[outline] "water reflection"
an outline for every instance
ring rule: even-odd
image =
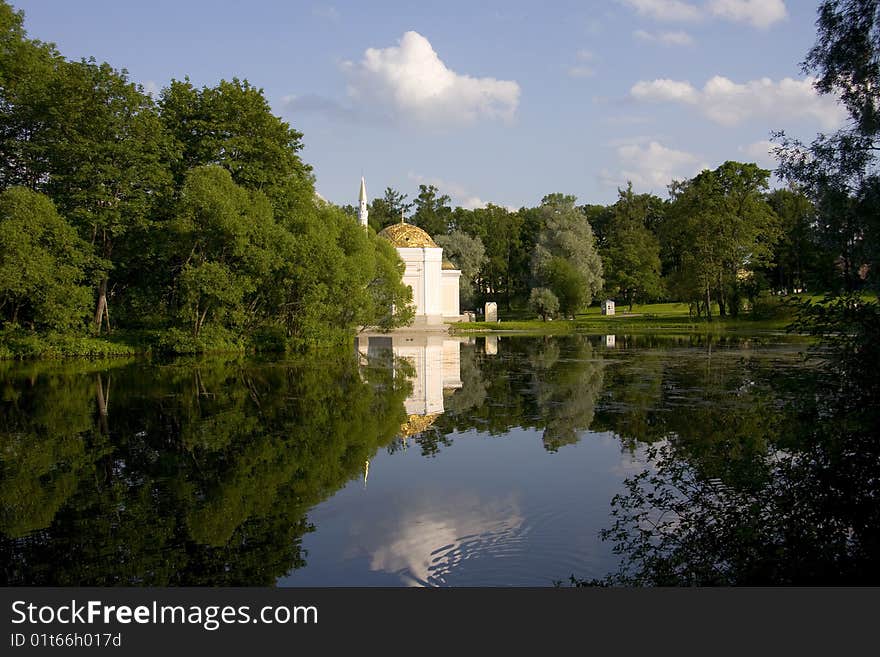
[[[405,436],[425,430],[439,415],[444,414],[444,395],[446,391],[460,389],[462,385],[460,370],[460,340],[441,334],[423,332],[410,334],[378,335],[362,334],[355,339],[355,347],[361,358],[361,364],[368,367],[385,366],[389,371],[405,377],[411,385],[411,390],[404,402],[408,420],[402,431]]]
[[[796,401],[828,394],[799,358],[800,344],[760,340],[587,336],[458,340],[442,334],[359,336],[354,351],[288,362],[266,362],[244,359],[159,362],[0,363],[0,582],[14,585],[349,584],[549,584],[573,574],[590,580],[616,572],[629,583],[687,583],[669,573],[702,572],[707,582],[799,581],[755,556],[763,545],[807,556],[816,569],[824,553],[834,562],[823,571],[832,582],[836,563],[856,563],[849,572],[865,572],[876,537],[876,445],[842,438],[830,409],[811,415]],[[676,523],[662,535],[633,532],[680,500]],[[717,564],[737,561],[736,572],[753,575],[717,577]],[[864,556],[846,561],[846,549]]]
[[[3,397],[0,412],[0,556],[3,584],[114,585],[271,584],[277,577],[304,564],[300,538],[312,529],[305,512],[359,474],[363,463],[395,436],[403,418],[403,400],[409,389],[384,369],[359,370],[350,357],[280,364],[178,361],[168,365],[85,363],[66,365],[52,363],[2,364]]]

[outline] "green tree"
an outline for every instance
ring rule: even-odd
[[[258,324],[266,309],[264,290],[268,289],[272,275],[280,263],[280,253],[276,246],[287,237],[274,221],[269,203],[261,194],[249,192],[234,183],[229,172],[218,166],[196,167],[189,172],[181,192],[180,206],[172,226],[174,244],[180,251],[181,264],[176,284],[180,317],[191,330],[193,337],[198,338],[206,323],[216,322],[235,331],[251,330]]]
[[[166,137],[151,99],[127,79],[127,74],[91,60],[67,62],[50,46],[27,39],[22,26],[22,17],[3,2],[0,9],[3,70],[0,90],[0,186],[23,185],[48,195],[61,213],[93,247],[96,255],[108,264],[103,276],[96,276],[95,330],[109,325],[110,268],[118,275],[124,267],[127,245],[136,227],[148,224],[151,213],[166,194],[170,180],[166,164],[171,158]]]
[[[399,192],[390,187],[386,187],[383,198],[375,198],[371,203],[369,209],[368,221],[370,226],[377,232],[394,223],[399,223],[401,219],[409,212],[414,204],[406,202],[407,195]]]
[[[195,88],[188,79],[182,81],[174,80],[160,93],[159,106],[162,120],[181,155],[173,169],[177,183],[181,184],[190,169],[202,165],[217,164],[229,170],[235,183],[247,189],[261,191],[270,198],[276,211],[307,208],[314,198],[314,180],[310,167],[302,162],[298,154],[302,147],[302,134],[273,114],[262,90],[252,86],[248,81],[234,78],[230,81],[223,80],[213,87]]]
[[[590,303],[594,295],[603,288],[603,269],[601,259],[595,247],[595,239],[591,228],[585,217],[575,206],[575,197],[553,194],[543,198],[540,210],[544,226],[539,235],[531,263],[532,277],[537,287],[549,287],[559,299],[562,312],[572,315]]]
[[[619,190],[619,199],[612,207],[606,229],[607,245],[603,251],[603,258],[606,286],[611,296],[620,296],[632,309],[634,301],[645,301],[659,297],[662,293],[661,269],[659,240],[648,227],[652,222],[651,218],[659,206],[658,199],[648,194],[634,195],[630,182],[626,190]]]
[[[526,290],[525,285],[519,285],[520,281],[527,283],[528,271],[518,272],[518,267],[528,267],[528,258],[520,257],[522,220],[518,212],[512,212],[506,208],[489,203],[486,207],[467,211],[456,208],[455,221],[458,229],[479,238],[485,246],[486,261],[482,267],[480,275],[480,289],[488,298],[500,301],[502,294],[509,310],[512,298],[516,293]]]
[[[769,196],[768,202],[780,220],[781,237],[775,245],[772,261],[767,270],[767,274],[774,288],[791,291],[808,287],[812,289],[821,289],[832,284],[833,261],[819,250],[814,228],[816,219],[815,208],[808,198],[795,188],[773,190]]]
[[[767,265],[772,258],[773,247],[779,236],[779,221],[765,197],[770,172],[755,165],[729,161],[712,171],[706,170],[691,180],[673,183],[670,187],[671,203],[668,217],[663,225],[664,239],[674,254],[675,268],[670,278],[673,291],[681,298],[691,301],[700,313],[711,319],[713,301],[718,304],[720,316],[737,315],[740,308],[741,280],[756,269]]]
[[[817,76],[816,89],[823,94],[832,94],[839,99],[849,112],[850,123],[834,133],[820,135],[807,145],[778,132],[780,163],[778,174],[799,185],[816,209],[818,242],[835,261],[839,272],[837,288],[852,292],[866,283],[877,288],[877,266],[880,261],[880,178],[877,167],[878,137],[880,133],[880,15],[877,0],[824,0],[818,8],[817,41],[802,64],[803,72]]]
[[[530,294],[529,301],[530,308],[546,322],[548,318],[553,318],[559,310],[560,304],[555,294],[550,290],[546,288],[533,288]]]
[[[51,201],[44,195],[18,186],[0,193],[0,315],[4,320],[39,330],[77,330],[82,328],[91,302],[91,293],[88,283],[88,275],[95,266],[89,252],[89,245],[78,237],[75,230],[58,215]]]
[[[461,304],[468,307],[476,302],[480,281],[480,274],[487,260],[483,243],[479,237],[473,237],[460,230],[454,230],[448,235],[442,234],[436,235],[432,238],[444,251],[444,257],[450,260],[462,273],[459,282]]]
[[[419,186],[419,193],[414,202],[415,210],[411,218],[411,223],[425,230],[429,235],[444,234],[448,232],[452,217],[452,210],[449,204],[451,200],[448,195],[440,195],[438,188],[433,185],[423,185]]]

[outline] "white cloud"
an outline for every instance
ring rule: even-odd
[[[699,93],[689,82],[666,79],[656,79],[652,81],[639,81],[631,88],[630,95],[638,100],[677,102],[694,104],[698,101]]]
[[[745,146],[741,146],[738,150],[747,156],[752,161],[764,168],[775,169],[777,165],[777,160],[774,154],[774,151],[777,145],[768,140],[761,140]]]
[[[475,196],[464,198],[461,204],[462,208],[470,210],[481,208],[485,208],[487,206],[487,202],[484,201],[480,198]]]
[[[144,92],[154,98],[158,98],[159,94],[161,90],[158,84],[153,80],[149,80],[143,84]]]
[[[699,21],[702,16],[701,10],[696,6],[681,0],[620,0],[625,4],[635,9],[639,15],[662,21],[676,22]]]
[[[787,78],[775,82],[767,77],[740,84],[722,76],[715,76],[706,82],[701,91],[697,89],[688,82],[665,79],[638,82],[631,89],[630,93],[633,98],[640,101],[669,102],[691,105],[714,122],[726,126],[733,126],[754,118],[768,118],[781,122],[794,119],[811,119],[819,123],[823,129],[833,129],[841,125],[845,117],[845,110],[830,96],[820,96],[813,87],[814,79],[809,77],[802,80]]]
[[[666,189],[667,185],[675,179],[689,178],[706,167],[695,154],[666,147],[654,140],[645,142],[642,138],[637,138],[631,143],[621,143],[615,148],[620,168],[618,171],[603,170],[600,177],[606,185],[624,187],[627,181],[631,181],[635,188],[657,192]]]
[[[353,100],[382,107],[398,117],[424,123],[468,123],[481,119],[498,119],[509,121],[513,119],[519,103],[520,87],[517,82],[486,77],[478,78],[454,72],[445,65],[426,38],[417,32],[409,31],[402,36],[398,45],[382,49],[371,48],[366,50],[360,63],[344,62],[343,69],[349,78],[348,94]]]
[[[710,0],[701,6],[680,0],[618,0],[636,11],[638,15],[658,21],[671,22],[696,22],[710,17],[733,22],[748,23],[759,29],[765,29],[787,17],[787,11],[784,0]]]
[[[650,43],[658,43],[662,45],[677,46],[685,46],[692,45],[694,41],[692,37],[687,32],[681,31],[672,31],[653,33],[641,29],[633,32],[633,36],[638,40]]]
[[[783,0],[712,0],[708,5],[708,10],[712,15],[735,22],[747,22],[760,29],[765,29],[777,22],[783,20],[787,17],[787,10]]]

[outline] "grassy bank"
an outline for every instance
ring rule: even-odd
[[[576,332],[603,334],[660,332],[665,333],[748,333],[758,331],[783,331],[792,322],[793,314],[787,306],[779,303],[769,311],[757,317],[745,313],[737,318],[715,318],[711,321],[691,318],[687,303],[663,303],[655,304],[634,305],[631,312],[628,307],[618,307],[618,313],[612,316],[603,316],[599,308],[591,308],[572,319],[559,319],[545,322],[540,319],[465,323],[453,325],[453,333],[488,332],[525,332],[539,334],[566,334]]]
[[[0,360],[85,358],[90,359],[126,356],[157,355],[177,356],[211,354],[279,354],[305,352],[331,351],[350,344],[351,334],[342,330],[329,330],[323,335],[315,336],[310,341],[289,339],[280,327],[266,327],[244,336],[218,327],[207,327],[198,337],[178,328],[164,328],[114,331],[110,336],[94,336],[54,333],[38,333],[8,325],[0,330]]]
[[[36,333],[16,328],[6,328],[0,332],[0,360],[83,358],[104,358],[159,353],[172,355],[244,352],[246,345],[225,335],[209,334],[197,339],[177,330],[119,330],[108,336],[89,336],[52,333]]]

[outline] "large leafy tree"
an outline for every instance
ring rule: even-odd
[[[835,133],[819,135],[809,146],[779,133],[781,163],[779,174],[799,184],[816,208],[818,237],[822,246],[838,259],[839,288],[850,291],[859,287],[868,279],[876,288],[876,266],[880,260],[880,183],[877,165],[878,141],[880,134],[880,4],[875,0],[825,0],[819,5],[817,41],[802,64],[803,72],[817,75],[816,89],[822,94],[832,94],[839,98],[849,113],[849,122]]]
[[[46,196],[22,187],[15,187],[0,193],[0,317],[14,325],[24,325],[37,329],[69,330],[82,328],[91,299],[87,276],[93,264],[88,245],[77,236],[76,231],[59,216],[52,203]]]
[[[662,293],[662,283],[660,275],[660,248],[658,239],[648,226],[653,223],[653,217],[662,206],[659,198],[647,194],[639,195],[633,194],[631,182],[625,190],[619,190],[619,200],[611,207],[610,216],[605,228],[607,246],[603,249],[606,287],[612,295],[618,295],[632,308],[634,301],[643,301],[659,297]]]
[[[426,231],[429,235],[444,234],[448,232],[452,218],[452,210],[450,206],[451,199],[448,195],[440,194],[438,188],[433,185],[427,185],[421,184],[419,188],[419,194],[414,200],[415,210],[411,218],[412,223]]]
[[[522,258],[521,249],[521,240],[522,218],[518,212],[512,212],[507,208],[490,203],[484,208],[479,208],[469,211],[456,211],[458,229],[479,238],[485,247],[486,262],[482,266],[480,275],[482,291],[491,298],[499,299],[502,294],[509,310],[513,294],[525,291],[525,285],[520,285],[520,281],[526,282],[526,277],[517,275],[520,267],[528,268],[528,258]]]
[[[767,199],[780,221],[781,238],[775,245],[772,261],[766,273],[773,287],[778,290],[825,289],[832,284],[834,262],[827,252],[820,250],[816,237],[816,211],[810,200],[796,187],[773,190]]]
[[[595,247],[595,239],[590,225],[583,214],[575,205],[575,197],[559,194],[551,194],[543,198],[540,210],[543,225],[531,261],[532,276],[536,287],[546,287],[552,290],[559,300],[562,312],[570,316],[590,303],[593,297],[603,288],[603,268],[601,259]]]
[[[273,114],[262,90],[253,86],[248,81],[235,78],[230,81],[223,80],[213,87],[196,88],[188,79],[172,81],[161,93],[159,103],[162,120],[182,155],[173,168],[176,181],[181,184],[188,170],[199,165],[217,164],[227,169],[235,183],[248,189],[261,191],[271,199],[277,210],[283,207],[300,209],[312,202],[314,188],[311,168],[302,161],[298,154],[302,147],[302,134]]]
[[[110,270],[124,270],[128,241],[138,227],[145,225],[158,202],[166,195],[170,181],[167,164],[172,155],[151,99],[127,79],[127,74],[91,60],[68,62],[51,46],[27,38],[22,26],[22,17],[3,2],[0,6],[0,60],[0,162],[0,186],[23,185],[46,194],[107,264],[104,274],[97,277],[94,325],[98,331],[104,323],[109,330]]]
[[[691,300],[707,317],[711,317],[713,302],[718,304],[720,315],[737,314],[740,306],[741,282],[751,276],[755,269],[769,264],[779,235],[778,219],[765,197],[770,172],[755,165],[728,161],[716,169],[704,171],[691,180],[673,183],[670,187],[671,203],[668,217],[663,224],[664,240],[674,253],[675,268],[671,277],[672,286],[680,298]]]
[[[463,276],[459,279],[460,289],[460,302],[464,305],[469,306],[475,302],[480,283],[480,274],[487,261],[485,248],[482,241],[479,237],[473,237],[460,230],[454,230],[448,235],[435,235],[433,239],[438,245],[444,249],[444,258],[449,260],[461,270]]]
[[[401,218],[405,216],[414,204],[406,202],[407,195],[399,192],[388,186],[384,191],[384,196],[380,198],[376,198],[370,203],[368,221],[370,226],[377,232],[391,224],[400,222]]]
[[[279,245],[286,239],[284,232],[273,220],[272,211],[266,198],[257,192],[250,192],[234,183],[229,172],[218,166],[204,166],[190,170],[183,187],[177,215],[172,224],[172,239],[179,252],[180,263],[176,280],[177,303],[182,321],[197,338],[207,323],[215,322],[240,330],[252,329],[268,312],[265,296],[274,272],[280,265]]]

